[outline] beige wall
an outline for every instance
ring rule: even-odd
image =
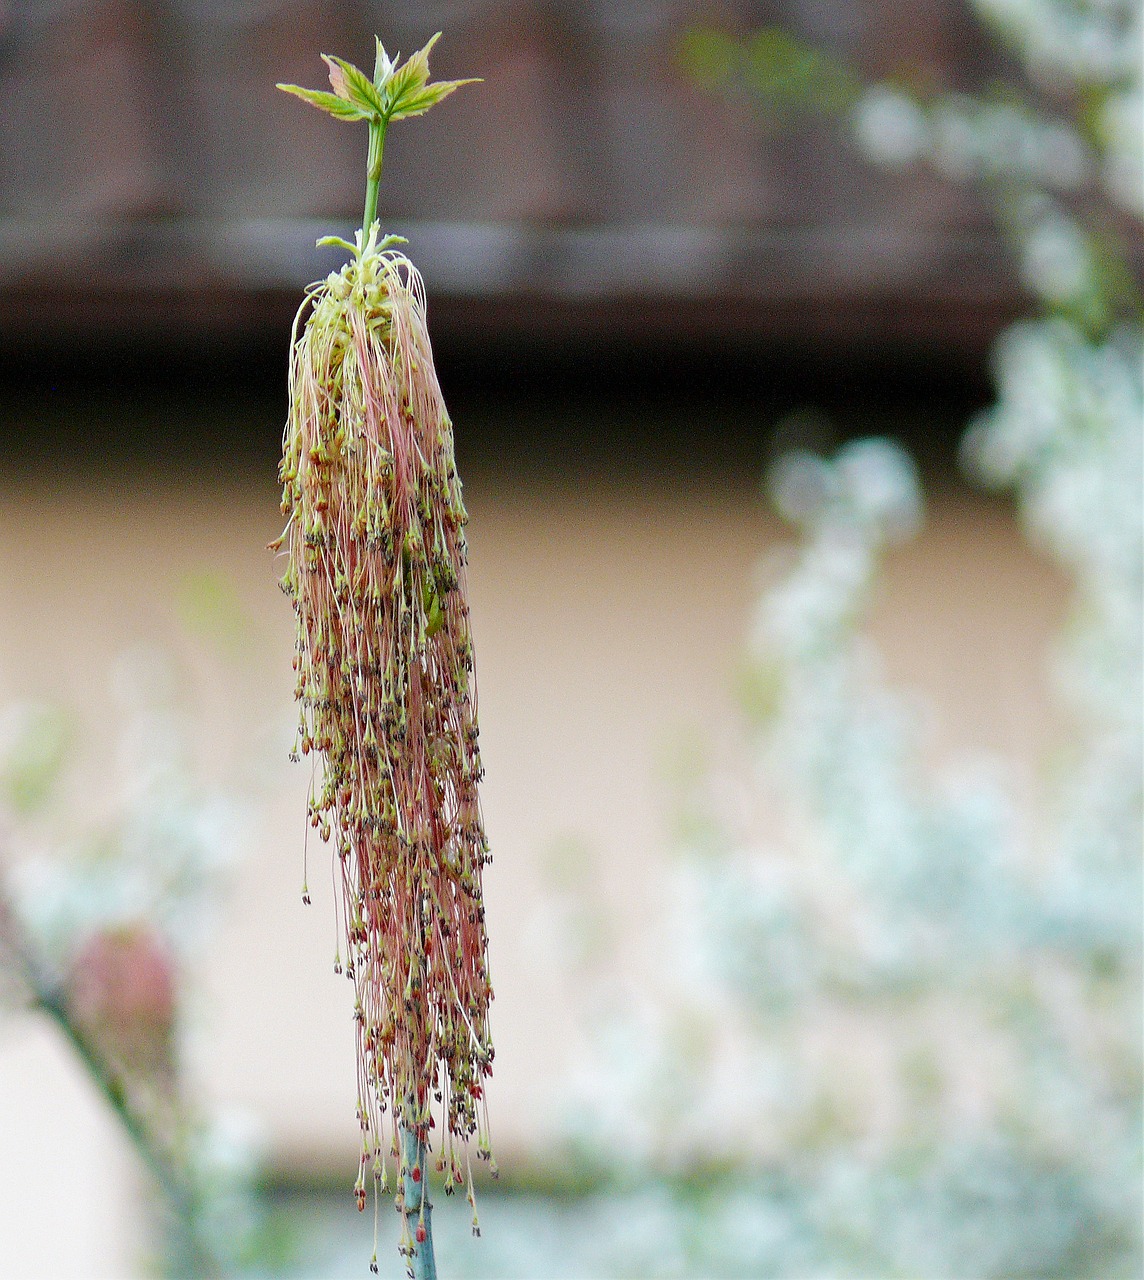
[[[322,850],[311,850],[313,907],[299,904],[306,770],[285,760],[292,739],[291,674],[292,619],[264,545],[277,531],[276,493],[267,479],[197,479],[186,486],[125,473],[101,480],[39,475],[34,482],[0,481],[0,702],[31,695],[66,703],[81,717],[83,757],[70,793],[72,826],[112,807],[116,785],[107,669],[128,645],[159,642],[176,656],[203,776],[253,792],[258,804],[249,857],[234,873],[194,1014],[193,1061],[213,1099],[250,1108],[264,1127],[272,1159],[352,1170],[356,1140],[349,987],[331,973],[333,918]],[[710,480],[650,482],[640,493],[579,485],[516,488],[488,472],[469,475],[473,608],[486,780],[483,800],[495,857],[487,878],[498,1056],[492,1098],[494,1137],[502,1162],[534,1151],[552,1121],[549,1081],[562,1070],[568,992],[548,954],[545,907],[553,849],[571,837],[583,842],[609,898],[629,911],[628,955],[635,955],[667,841],[667,801],[659,770],[664,751],[687,732],[727,740],[736,725],[729,691],[755,588],[759,555],[782,535],[751,492]],[[923,537],[893,557],[874,621],[890,672],[935,702],[935,752],[974,745],[1015,757],[1028,777],[1051,728],[1043,671],[1043,643],[1063,614],[1063,584],[1023,546],[1005,509],[963,495],[940,502]],[[116,1274],[134,1254],[129,1159],[67,1055],[45,1030],[9,1022],[0,1040],[0,1275],[33,1274],[33,1259],[52,1260],[44,1275]],[[205,570],[232,582],[245,622],[187,628],[187,578]]]

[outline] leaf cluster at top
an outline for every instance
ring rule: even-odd
[[[329,79],[334,92],[312,90],[289,84],[277,84],[278,88],[290,93],[339,119],[350,121],[365,120],[386,125],[392,121],[422,114],[462,85],[475,82],[472,78],[429,83],[428,56],[441,34],[437,32],[423,48],[399,65],[399,54],[391,59],[380,41],[376,41],[375,73],[372,80],[356,66],[338,57],[322,54],[323,59],[329,67]]]

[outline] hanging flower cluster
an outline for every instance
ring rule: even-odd
[[[465,596],[466,516],[454,460],[452,428],[434,370],[421,277],[391,238],[378,243],[376,221],[343,268],[310,288],[295,325],[281,476],[288,564],[282,584],[297,612],[296,694],[302,708],[298,752],[320,760],[311,792],[308,821],[336,848],[348,974],[355,983],[362,1162],[356,1192],[362,1208],[369,1171],[385,1187],[386,1148],[399,1153],[399,1129],[424,1153],[439,1114],[442,1134],[437,1163],[448,1191],[468,1176],[457,1155],[476,1134],[481,1155],[489,1156],[483,1084],[494,1059],[488,1024],[490,990],[481,876],[489,855],[476,788],[481,775],[469,611]],[[388,1145],[383,1137],[387,1111],[394,1121]]]

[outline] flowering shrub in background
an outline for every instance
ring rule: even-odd
[[[233,1115],[207,1115],[198,1108],[182,1067],[182,1040],[197,959],[208,942],[224,873],[240,851],[244,821],[238,804],[195,783],[173,697],[173,674],[160,654],[142,651],[123,656],[115,672],[120,788],[110,812],[96,830],[61,835],[54,800],[67,757],[66,723],[58,714],[38,706],[9,707],[4,719],[0,777],[6,864],[0,870],[0,959],[8,1005],[43,1011],[57,1023],[153,1175],[168,1230],[159,1247],[165,1266],[177,1274],[217,1274],[236,1266],[254,1246],[259,1214],[253,1181],[258,1161],[250,1124]]]
[[[767,105],[843,114],[869,158],[890,167],[919,162],[989,191],[1036,303],[1035,314],[1003,333],[995,352],[998,403],[968,428],[961,455],[972,480],[1013,494],[1026,536],[1060,565],[1073,584],[1073,614],[1052,661],[1073,730],[1035,821],[998,769],[972,763],[935,775],[923,765],[923,730],[912,702],[888,686],[863,631],[885,554],[920,526],[923,498],[909,457],[888,440],[857,441],[827,460],[804,452],[784,457],[769,477],[773,501],[801,535],[796,559],[761,595],[750,640],[747,707],[752,727],[736,769],[691,782],[681,799],[680,868],[660,953],[673,956],[670,991],[657,1006],[610,981],[602,994],[598,1059],[579,1081],[572,1133],[628,1189],[622,1206],[600,1216],[602,1274],[1032,1276],[1133,1276],[1141,1270],[1141,657],[1144,398],[1139,294],[1123,247],[1138,241],[1142,208],[1140,4],[980,0],[979,11],[1027,71],[1030,90],[1013,86],[986,100],[951,94],[923,99],[895,84],[870,87],[782,33],[763,33],[745,44],[708,33],[690,37],[688,55],[710,84],[755,92]]]

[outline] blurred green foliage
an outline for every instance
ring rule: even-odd
[[[695,28],[684,35],[679,42],[679,54],[684,71],[698,84],[710,90],[746,96],[767,118],[784,123],[799,114],[835,116],[847,111],[857,100],[863,86],[857,74],[844,62],[802,40],[780,27],[763,27],[743,41],[711,28]]]

